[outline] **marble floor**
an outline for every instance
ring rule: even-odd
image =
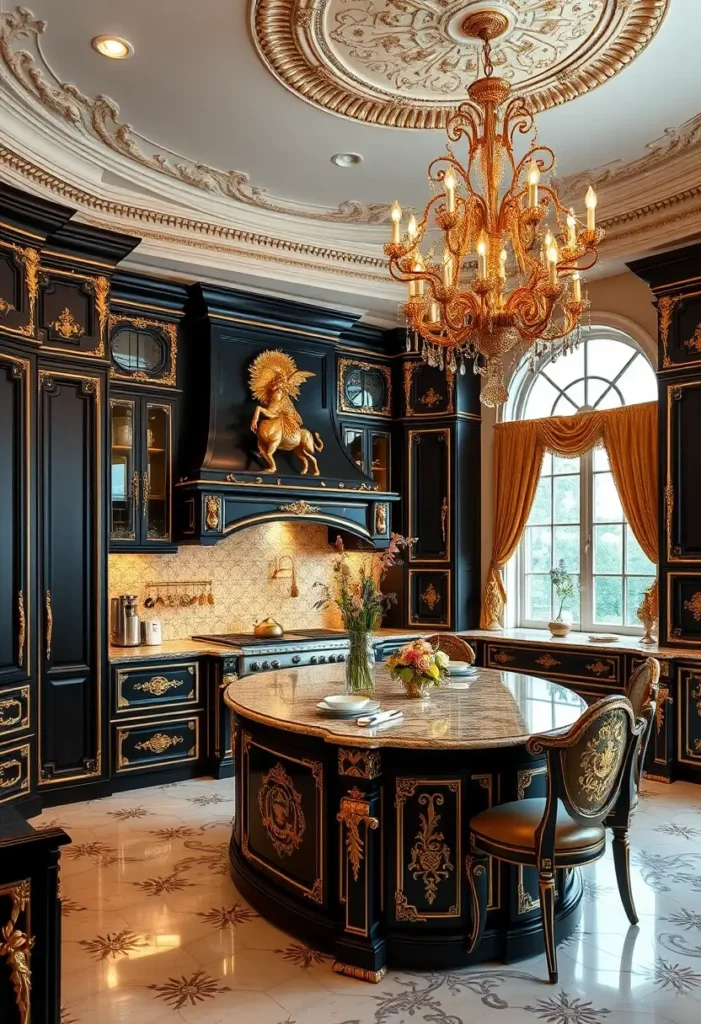
[[[496,963],[458,972],[411,973],[392,970],[377,987],[333,974],[330,958],[266,923],[246,904],[227,875],[227,846],[233,809],[231,781],[198,780],[50,809],[32,824],[63,826],[74,839],[63,855],[63,1024],[128,1021],[132,1024],[224,1024],[514,1024],[633,1024],[699,1024],[701,1020],[701,788],[679,783],[669,787],[647,781],[633,827],[633,885],[640,918],[640,927],[630,929],[618,898],[610,855],[585,873],[585,901],[579,930],[559,950],[560,983],[549,987],[543,956],[505,967]]]

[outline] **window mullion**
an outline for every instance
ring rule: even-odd
[[[593,618],[593,457],[593,451],[591,450],[581,457],[580,482],[581,495],[580,508],[580,580],[582,587],[580,596],[581,618],[581,629],[591,631]]]

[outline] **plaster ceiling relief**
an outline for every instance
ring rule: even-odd
[[[354,200],[344,200],[335,208],[323,208],[276,198],[252,183],[248,174],[240,170],[223,170],[180,156],[140,135],[131,125],[121,121],[119,104],[107,95],[88,96],[74,84],[61,81],[46,60],[39,41],[47,28],[47,22],[37,18],[26,8],[16,7],[0,15],[0,73],[8,74],[48,110],[85,135],[94,138],[115,153],[187,186],[274,213],[306,219],[353,224],[389,224],[389,205],[385,203],[364,203]]]
[[[338,115],[385,127],[443,128],[452,110],[465,98],[467,86],[480,72],[481,41],[472,38],[465,17],[487,9],[501,14],[506,31],[493,43],[492,59],[496,74],[508,80],[515,94],[526,97],[535,113],[580,96],[617,74],[648,45],[661,23],[671,0],[252,0],[251,17],[253,34],[263,61],[286,87],[304,99]]]

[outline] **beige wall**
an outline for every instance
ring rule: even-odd
[[[655,366],[657,349],[657,318],[650,289],[630,271],[626,271],[611,277],[593,280],[587,284],[591,305],[591,323],[611,326],[629,332],[646,352]],[[482,587],[490,565],[493,546],[493,469],[494,425],[497,421],[497,410],[482,408],[482,495],[481,499],[482,521],[481,537],[482,543]]]

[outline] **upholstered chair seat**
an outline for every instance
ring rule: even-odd
[[[461,637],[450,633],[439,633],[428,637],[427,640],[433,647],[444,652],[452,661],[464,661],[470,664],[474,664],[476,657],[475,651],[469,643]]]
[[[536,861],[536,831],[545,814],[546,798],[531,798],[506,803],[477,815],[471,821],[471,830],[478,848],[503,859],[508,859],[509,851],[517,856],[520,863],[524,863],[528,857],[533,865]],[[555,834],[555,868],[578,866],[599,858],[605,848],[605,829],[603,825],[594,823],[580,824],[570,817],[562,801],[558,800]]]

